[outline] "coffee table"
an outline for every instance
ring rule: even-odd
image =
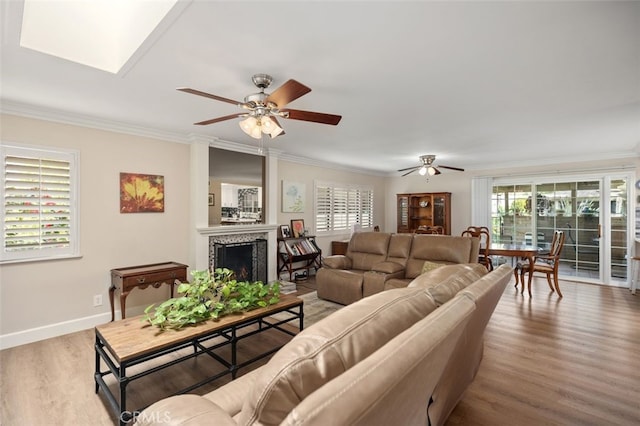
[[[132,381],[183,361],[206,354],[226,368],[222,371],[175,393],[177,394],[189,392],[212,381],[229,374],[235,379],[238,370],[279,350],[281,345],[241,363],[237,361],[237,345],[238,341],[270,329],[275,329],[292,336],[297,334],[280,326],[286,323],[299,320],[299,329],[303,330],[303,300],[293,295],[281,295],[278,303],[264,308],[260,308],[239,314],[228,315],[216,320],[211,320],[177,330],[162,330],[143,321],[143,315],[108,323],[95,327],[95,393],[102,389],[113,410],[117,413],[120,425],[124,425],[130,422],[142,408],[131,411],[127,409],[126,393],[127,385]],[[135,374],[128,375],[128,368],[146,363],[163,356],[192,346],[194,351],[178,357],[167,357],[167,361],[159,365],[155,363],[147,368],[141,367],[135,369]],[[104,377],[112,374],[118,383],[119,397],[115,396],[106,383]],[[230,360],[217,353],[218,349],[231,345]],[[274,314],[284,312],[291,314],[287,318],[275,320],[266,318]],[[103,362],[108,369],[102,371]]]

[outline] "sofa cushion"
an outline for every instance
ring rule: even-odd
[[[372,271],[377,272],[388,274],[391,274],[403,271],[404,267],[400,264],[392,261],[388,261],[382,262],[376,264],[372,267]]]
[[[389,243],[386,260],[405,266],[410,253],[413,239],[413,234],[404,233],[402,234],[392,234]]]
[[[386,260],[389,241],[391,235],[387,233],[375,232],[360,232],[354,233],[349,243],[346,255],[351,259],[353,269],[364,270],[371,270],[374,264],[381,262]]]
[[[439,306],[445,303],[456,295],[460,291],[464,289],[469,285],[482,278],[487,272],[486,268],[480,264],[469,264],[446,265],[421,275],[415,279],[409,284],[408,288],[424,288],[433,298]]]
[[[421,274],[423,263],[427,260],[447,264],[457,264],[470,262],[470,255],[472,251],[473,242],[474,238],[423,234],[414,235],[410,256],[407,262],[405,276],[407,278],[414,278]],[[477,259],[477,253],[471,259]]]
[[[251,389],[240,414],[239,424],[279,424],[295,406],[307,396],[325,384],[349,369],[436,309],[436,304],[422,288],[405,288],[378,293],[347,306],[299,333],[286,345],[262,368]]]
[[[317,285],[317,297],[346,305],[353,303],[363,297],[363,283],[365,271],[350,269],[342,269],[320,268],[316,273],[316,283],[322,282],[322,285]]]

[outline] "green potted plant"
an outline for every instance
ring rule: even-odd
[[[171,328],[176,329],[212,319],[217,319],[224,315],[246,311],[274,304],[279,301],[279,281],[267,286],[259,281],[254,282],[238,281],[234,278],[234,272],[226,268],[216,268],[212,274],[210,270],[193,271],[191,274],[193,278],[191,282],[181,283],[178,288],[178,292],[183,296],[172,298],[160,304],[154,309],[155,303],[146,308],[144,320],[162,329]]]

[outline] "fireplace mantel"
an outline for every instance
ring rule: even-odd
[[[271,224],[252,224],[250,225],[230,225],[220,226],[201,228],[197,228],[197,232],[201,235],[205,236],[228,235],[243,234],[276,231],[279,225]]]

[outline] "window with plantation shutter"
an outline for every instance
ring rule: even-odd
[[[316,182],[315,189],[316,235],[320,235],[324,233],[343,233],[352,229],[353,225],[358,224],[363,228],[373,227],[373,189],[369,187],[357,186],[350,186],[339,184]]]
[[[2,188],[3,214],[1,242],[2,248],[1,262],[34,260],[41,260],[79,255],[79,245],[77,203],[77,181],[78,153],[70,151],[61,151],[6,145],[0,147],[2,158],[2,169],[3,183]]]

